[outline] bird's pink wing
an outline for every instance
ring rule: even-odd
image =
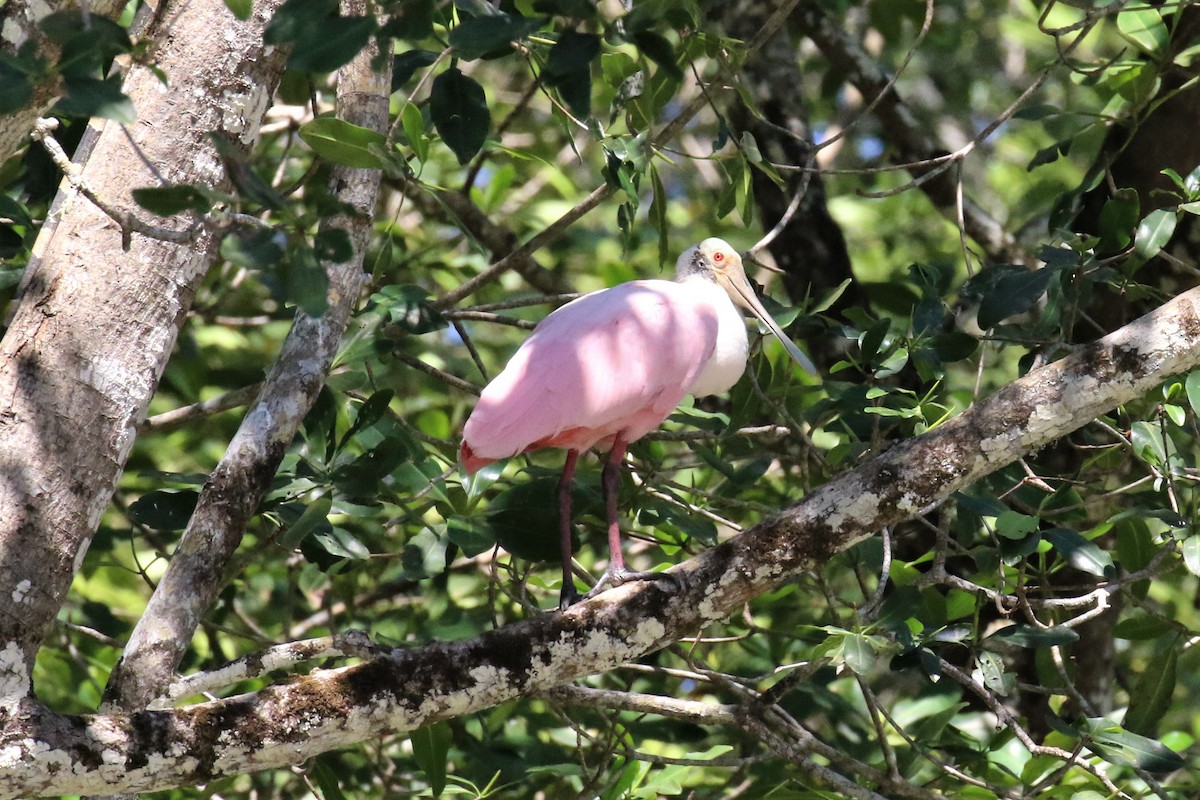
[[[469,455],[477,465],[539,447],[587,448],[621,431],[632,441],[658,426],[682,400],[713,353],[717,331],[717,312],[708,303],[696,303],[684,286],[669,281],[635,281],[582,297],[549,315],[484,391],[464,430],[464,462]]]

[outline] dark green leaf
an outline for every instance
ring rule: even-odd
[[[331,162],[354,168],[377,169],[383,165],[370,147],[386,148],[386,137],[377,131],[356,125],[334,117],[321,117],[301,126],[298,132],[300,137],[320,156]]]
[[[342,792],[337,771],[326,762],[333,761],[333,757],[323,756],[315,760],[315,764],[308,770],[320,788],[322,800],[346,800],[346,795]]]
[[[327,531],[319,531],[313,535],[305,538],[302,544],[302,551],[307,556],[311,549],[307,544],[310,543],[330,556],[339,559],[365,560],[370,558],[370,550],[358,539],[344,529],[335,526]]]
[[[1162,718],[1170,707],[1177,680],[1177,671],[1178,651],[1173,645],[1160,658],[1155,658],[1142,673],[1130,692],[1129,703],[1123,722],[1124,727],[1133,733],[1149,736],[1154,735]]]
[[[360,407],[354,422],[343,436],[338,447],[339,451],[354,435],[378,422],[386,413],[395,393],[393,389],[383,389],[371,395]]]
[[[1126,519],[1115,523],[1116,539],[1116,554],[1121,565],[1127,572],[1136,572],[1149,564],[1157,550],[1153,535],[1143,519]]]
[[[252,0],[224,0],[225,5],[229,10],[238,20],[245,21],[249,19],[252,13]]]
[[[289,68],[306,72],[323,73],[332,72],[349,62],[366,46],[377,26],[374,17],[332,17],[306,28],[296,40],[287,64]]]
[[[407,284],[385,286],[370,299],[387,310],[389,324],[397,325],[406,332],[418,335],[445,328],[448,324],[438,311],[428,303],[428,292],[420,286]]]
[[[1134,230],[1139,223],[1140,205],[1137,193],[1131,189],[1120,189],[1104,205],[1098,218],[1098,231],[1101,238],[1095,249],[1098,254],[1109,254],[1121,251],[1130,245]]]
[[[193,490],[157,490],[144,495],[129,506],[129,517],[136,523],[155,530],[181,530],[185,528],[195,508],[199,493]]]
[[[380,36],[415,41],[425,39],[432,35],[436,0],[403,0],[403,2],[392,4],[389,8],[391,14],[389,19],[379,32]]]
[[[533,10],[541,14],[584,20],[591,19],[596,16],[597,10],[592,0],[534,0]]]
[[[289,525],[279,540],[281,546],[289,550],[296,548],[302,540],[319,527],[327,523],[327,518],[332,506],[332,498],[326,495],[316,499],[306,507],[297,519]]]
[[[286,297],[310,316],[317,317],[325,313],[328,303],[328,274],[313,250],[307,247],[299,247],[290,251],[283,277]]]
[[[1146,614],[1140,615],[1121,620],[1114,628],[1113,635],[1117,638],[1136,641],[1153,640],[1173,630],[1174,626],[1171,621],[1163,618]]]
[[[1010,539],[1023,539],[1031,533],[1037,530],[1039,526],[1038,518],[1006,509],[1000,513],[996,521],[996,531],[998,535]]]
[[[461,549],[464,555],[470,558],[478,555],[494,547],[496,543],[496,535],[491,525],[484,521],[463,517],[453,517],[447,523],[447,534],[450,541]]]
[[[555,77],[579,73],[590,74],[590,64],[600,53],[601,41],[598,35],[569,30],[562,33],[550,52],[546,66],[546,72]]]
[[[233,264],[242,268],[262,270],[276,266],[283,260],[286,241],[283,232],[268,228],[261,228],[248,231],[238,231],[225,237],[221,243],[221,256]]]
[[[1009,272],[998,279],[992,289],[981,297],[978,315],[978,326],[986,331],[1001,321],[1032,308],[1043,294],[1057,271],[1047,268],[1034,271]]]
[[[397,91],[408,82],[416,71],[432,64],[437,60],[437,53],[426,50],[411,50],[394,57],[391,84],[391,92]]]
[[[318,232],[314,238],[314,250],[317,257],[323,261],[335,263],[344,263],[350,260],[354,254],[353,246],[347,231],[342,228],[329,227]]]
[[[663,71],[677,80],[682,78],[682,71],[676,62],[676,53],[670,42],[660,34],[650,31],[642,31],[632,34],[632,41],[645,56],[659,65]]]
[[[443,140],[454,153],[460,164],[467,164],[481,148],[489,132],[491,119],[482,86],[456,68],[452,68],[434,78],[430,99],[430,114],[434,125]]]
[[[136,121],[136,113],[132,103],[121,91],[121,80],[116,77],[104,80],[89,78],[70,78],[64,80],[66,95],[58,100],[52,112],[63,116],[86,117],[98,116],[127,124],[131,124]]]
[[[378,492],[380,483],[407,458],[406,452],[385,442],[334,471],[332,478],[336,486],[347,495],[353,497],[370,497]]]
[[[1087,720],[1088,728],[1084,733],[1086,746],[1105,760],[1118,765],[1139,767],[1153,773],[1167,773],[1183,768],[1186,763],[1181,756],[1155,740],[1127,731],[1103,718],[1091,718]]]
[[[450,32],[449,41],[460,58],[468,61],[491,55],[500,55],[511,51],[511,43],[522,39],[540,28],[545,21],[540,18],[526,18],[503,14],[494,16],[481,16],[464,20]]]
[[[282,45],[296,42],[308,31],[315,27],[319,29],[326,19],[334,17],[338,14],[338,0],[287,0],[274,14],[264,33],[264,43],[271,45]]]
[[[1017,624],[1004,627],[988,638],[1027,648],[1039,648],[1070,644],[1079,640],[1079,635],[1072,629],[1060,626],[1056,626],[1048,628],[1039,628],[1029,625]]]
[[[13,224],[29,228],[33,223],[28,211],[25,206],[15,200],[0,192],[0,219],[7,221],[0,224]]]
[[[435,797],[440,796],[445,789],[447,777],[448,752],[453,739],[452,732],[448,724],[444,722],[437,722],[414,731],[410,737],[414,758],[419,768],[423,771],[430,786],[430,792]]]
[[[9,114],[21,109],[29,103],[33,95],[33,82],[29,76],[11,67],[8,63],[0,61],[0,115]]]
[[[558,91],[560,96],[573,115],[581,120],[585,120],[591,115],[591,95],[592,85],[590,75],[586,72],[576,72],[552,78],[546,82]]]
[[[195,187],[188,185],[175,185],[171,186],[141,188],[132,190],[131,194],[135,202],[147,210],[161,216],[168,217],[189,210],[204,213],[210,210],[211,204],[208,198]]]
[[[1086,539],[1076,531],[1064,528],[1054,528],[1043,533],[1043,537],[1075,568],[1096,576],[1105,576],[1113,573],[1114,567],[1111,556],[1093,542]]]

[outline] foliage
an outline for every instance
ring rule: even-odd
[[[461,638],[553,608],[559,587],[554,493],[561,452],[532,453],[465,479],[457,467],[457,438],[478,386],[497,371],[557,292],[583,292],[660,272],[682,248],[714,234],[745,250],[759,240],[754,175],[782,185],[803,165],[770,161],[753,136],[730,131],[726,103],[767,104],[744,80],[745,44],[725,34],[720,3],[639,1],[624,15],[583,1],[391,3],[379,17],[343,17],[331,0],[289,0],[268,29],[273,42],[293,48],[275,119],[311,98],[303,124],[270,125],[228,198],[177,185],[137,196],[148,218],[225,203],[272,220],[272,232],[229,237],[186,326],[119,488],[36,674],[39,695],[60,711],[94,711],[109,673],[240,415],[228,410],[173,427],[152,416],[260,382],[296,310],[323,311],[323,260],[345,260],[348,243],[313,236],[317,219],[334,211],[321,191],[331,164],[383,168],[387,177],[366,262],[371,281],[328,383],[245,536],[243,554],[182,669],[206,670],[271,643],[357,628],[394,645]],[[1059,447],[994,474],[915,521],[836,556],[819,572],[783,586],[689,642],[587,682],[594,687],[767,709],[802,756],[741,729],[535,698],[316,760],[299,773],[260,773],[161,796],[431,796],[816,797],[847,790],[828,776],[903,796],[1186,796],[1196,792],[1196,635],[1200,539],[1195,530],[1200,378],[1192,374],[1105,416]],[[648,570],[677,562],[779,509],[893,441],[924,433],[1028,368],[1101,333],[1087,314],[1097,296],[1142,309],[1174,290],[1159,267],[1174,233],[1200,211],[1200,173],[1171,170],[1153,208],[1131,191],[1113,193],[1090,232],[1070,227],[1085,191],[1101,182],[1096,158],[1114,123],[1147,124],[1168,72],[1194,56],[1168,47],[1177,17],[1150,5],[1095,10],[1002,3],[938,4],[927,32],[922,3],[824,3],[851,40],[869,42],[920,126],[960,138],[962,189],[1023,241],[1029,263],[1004,264],[937,211],[906,172],[887,168],[901,132],[880,122],[820,49],[797,47],[796,58],[827,193],[871,303],[831,312],[833,297],[797,298],[777,314],[803,341],[835,343],[821,381],[799,376],[775,344],[756,347],[747,375],[727,398],[686,402],[659,433],[634,444],[621,492],[631,562]],[[51,65],[31,52],[0,62],[0,112],[21,106],[34,82],[52,70],[68,83],[60,114],[128,116],[102,65],[134,47],[118,25],[84,41],[71,15],[42,23],[64,55]],[[329,76],[374,35],[394,50],[391,138],[332,119]],[[40,154],[32,149],[3,168],[0,289],[12,293],[54,189]],[[450,303],[443,298],[505,255],[502,249],[540,234],[595,191],[608,193],[599,208],[562,230],[525,265]],[[595,576],[604,553],[598,464],[591,460],[577,472],[578,561]],[[660,138],[696,97],[704,104],[691,122]],[[1116,679],[1095,688],[1092,670]]]

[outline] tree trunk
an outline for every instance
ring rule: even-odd
[[[60,223],[36,244],[20,305],[0,346],[0,566],[0,585],[15,587],[0,597],[0,640],[6,643],[0,670],[0,695],[12,698],[30,691],[29,675],[37,648],[58,610],[109,500],[197,287],[214,258],[218,239],[207,229],[191,243],[176,244],[125,233],[83,196],[73,193],[60,209]],[[263,48],[262,32],[277,3],[258,3],[253,18],[239,23],[219,0],[191,0],[168,6],[160,21],[164,35],[155,65],[172,78],[168,87],[150,69],[133,69],[124,86],[140,117],[132,126],[108,125],[81,175],[107,203],[148,218],[131,201],[130,190],[167,182],[223,187],[227,180],[207,133],[217,131],[249,147],[283,68],[283,55]],[[181,216],[165,223],[181,231],[191,220]]]

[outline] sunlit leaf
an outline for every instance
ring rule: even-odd
[[[380,159],[371,151],[372,146],[386,148],[386,137],[379,132],[333,117],[321,117],[302,125],[297,134],[320,156],[334,163],[356,168],[377,169],[382,166]]]
[[[1093,542],[1086,539],[1076,531],[1064,528],[1054,528],[1042,533],[1043,537],[1075,568],[1096,576],[1105,576],[1113,571],[1114,565],[1110,555]]]

